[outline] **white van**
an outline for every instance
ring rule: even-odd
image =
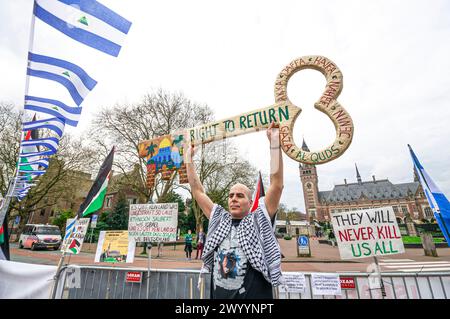
[[[27,224],[24,229],[19,239],[19,248],[30,248],[32,251],[38,248],[42,248],[58,250],[61,244],[62,236],[61,238],[61,233],[58,227],[53,225],[33,224]]]

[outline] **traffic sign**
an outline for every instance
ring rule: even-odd
[[[298,239],[298,245],[304,247],[309,245],[309,240],[307,236],[299,236]]]
[[[91,229],[94,228],[96,228],[97,221],[98,217],[98,215],[92,215],[91,222],[91,226],[90,224]]]
[[[306,235],[299,235],[297,239],[297,253],[299,257],[309,257],[311,256],[310,245],[309,237]]]

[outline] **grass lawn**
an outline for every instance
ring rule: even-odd
[[[417,236],[402,236],[402,239],[404,243],[413,244],[421,244],[421,238]],[[433,241],[436,243],[440,243],[445,242],[445,239],[443,238],[433,238]]]

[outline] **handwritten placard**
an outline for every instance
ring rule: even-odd
[[[88,218],[81,218],[77,220],[73,229],[73,233],[66,239],[61,247],[64,252],[71,254],[79,254],[86,234],[90,219]],[[66,229],[68,229],[70,224],[74,221],[73,217],[72,219],[67,219],[66,224]]]
[[[404,253],[404,247],[401,235],[392,207],[387,207],[359,210],[350,212],[336,213],[332,214],[332,221],[335,235],[338,245],[341,259],[368,258],[366,257],[388,255]]]
[[[279,286],[279,290],[280,292],[291,293],[305,293],[306,281],[305,276],[303,273],[297,272],[283,272],[283,277],[285,281],[285,284]]]
[[[313,295],[341,295],[341,282],[340,284],[339,274],[333,273],[312,273],[311,276],[311,280]]]
[[[164,203],[162,204],[136,204],[130,205],[128,230],[130,238],[134,238],[136,242],[163,242],[176,241],[178,214],[178,203]]]

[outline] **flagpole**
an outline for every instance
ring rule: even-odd
[[[436,219],[440,219],[441,222],[444,229],[440,229],[445,232],[448,238],[450,238],[450,233],[444,220],[442,214],[441,216],[440,208],[438,204],[433,204],[433,200],[431,198],[432,196],[434,200],[434,198],[432,194],[428,196],[427,191],[426,189],[423,189],[427,199],[427,200],[434,210],[433,212],[436,218]],[[415,169],[419,176],[419,180],[421,185],[422,185],[422,188],[424,188],[422,184],[426,185],[428,189],[430,189],[428,185],[427,181],[422,171],[418,168],[416,163],[415,162],[415,161],[419,161],[412,148],[408,143],[407,145],[408,147],[413,160],[413,162]]]
[[[34,13],[36,4],[34,0],[33,3],[32,15],[30,29],[29,48],[27,52],[32,52],[34,44],[35,24],[35,17]],[[19,144],[19,156],[14,174],[13,175],[13,186],[11,191],[9,191],[9,189],[7,194],[11,193],[15,189],[17,180],[15,178],[19,171],[20,157],[20,155],[22,151],[22,141],[24,138],[24,132],[22,129],[21,134],[21,138]],[[26,74],[26,79],[24,97],[24,105],[25,103],[25,96],[27,96],[29,91],[29,81],[30,77]],[[27,69],[28,67],[28,53],[27,54]],[[25,114],[25,112],[23,118],[22,116],[22,121],[24,120]],[[9,202],[8,205],[9,207]]]
[[[0,224],[3,224],[4,219],[5,219],[11,202],[11,198],[14,197],[13,192],[15,189],[17,181],[16,177],[19,171],[20,156],[22,149],[22,145],[21,141],[23,140],[24,133],[22,129],[21,134],[21,138],[19,144],[19,156],[15,170],[9,184],[7,192],[5,195],[5,202],[0,211]],[[35,9],[35,1],[33,1],[33,8],[31,21],[30,32],[29,48],[29,52],[32,50],[34,42],[34,33],[35,17],[34,13]],[[28,95],[29,85],[29,77],[27,74],[26,78],[25,91],[25,96]],[[27,62],[28,60],[28,53],[27,55]]]
[[[72,231],[68,238],[63,241],[61,245],[62,245],[62,252],[57,268],[54,278],[53,277],[54,281],[50,295],[50,299],[54,298],[54,294],[56,291],[60,273],[66,254],[67,247],[66,243],[70,243],[70,239],[71,240],[74,233],[74,231]],[[78,214],[77,216],[76,214],[73,229],[78,219]],[[66,232],[68,231],[66,228]]]

